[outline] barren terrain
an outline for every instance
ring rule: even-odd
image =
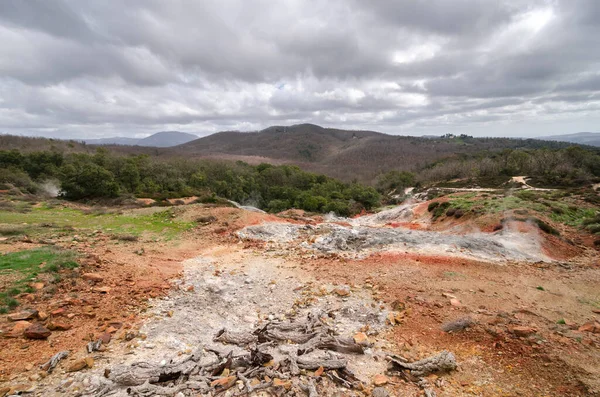
[[[346,395],[531,396],[584,396],[600,394],[600,308],[598,255],[589,238],[574,228],[562,230],[561,238],[544,233],[530,224],[507,219],[498,231],[490,227],[507,215],[432,221],[425,202],[414,203],[353,219],[314,216],[292,211],[276,216],[243,209],[190,204],[173,207],[170,214],[178,233],[165,237],[166,229],[141,233],[138,238],[114,238],[114,225],[83,225],[51,236],[7,237],[0,244],[3,254],[49,245],[78,251],[80,267],[63,271],[60,281],[40,280],[41,287],[18,297],[21,305],[11,314],[38,311],[24,322],[55,326],[47,339],[27,339],[7,314],[0,319],[0,396],[25,393],[42,396],[83,395],[246,395],[251,387],[257,395]],[[392,365],[393,360],[417,362],[445,351],[451,353],[452,363],[424,373]],[[165,208],[130,209],[114,217],[149,217]],[[51,372],[39,367],[61,351],[70,351]],[[316,338],[332,338],[329,343],[307,348]],[[103,342],[87,351],[100,338]]]

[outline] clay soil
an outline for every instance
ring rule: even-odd
[[[375,252],[358,259],[350,259],[334,254],[313,253],[291,244],[274,247],[261,241],[242,241],[235,233],[242,228],[267,222],[314,223],[322,218],[308,219],[305,214],[287,214],[283,217],[230,208],[185,204],[176,215],[187,222],[204,216],[209,220],[169,241],[157,243],[147,239],[129,242],[113,240],[103,233],[88,235],[76,243],[67,237],[56,244],[80,253],[79,271],[67,271],[51,293],[45,289],[18,297],[22,304],[18,310],[29,307],[49,314],[50,320],[68,324],[71,328],[65,331],[54,331],[47,340],[31,340],[21,336],[9,337],[13,324],[5,315],[0,316],[0,392],[19,385],[35,388],[36,384],[54,385],[66,376],[63,366],[84,355],[86,343],[107,332],[112,334],[111,346],[129,343],[129,336],[141,338],[137,332],[147,319],[148,299],[159,299],[172,293],[173,281],[181,277],[185,261],[210,251],[212,256],[252,256],[256,259],[277,258],[284,261],[291,275],[303,280],[308,275],[319,282],[362,290],[367,289],[390,310],[402,313],[403,319],[378,336],[387,350],[415,360],[445,349],[454,352],[459,364],[458,370],[449,374],[431,375],[429,379],[439,396],[600,396],[600,334],[578,330],[583,324],[600,320],[600,268],[597,254],[590,246],[569,244],[565,240],[579,237],[585,242],[588,237],[572,235],[560,238],[544,236],[542,247],[551,260],[544,262],[486,262],[434,252],[423,254],[411,252]],[[391,376],[384,388],[393,395],[419,395],[423,392],[411,382]],[[72,358],[49,376],[38,368],[54,354],[65,349],[74,352]],[[5,253],[43,246],[34,242],[7,240],[0,243],[0,252]],[[441,330],[442,324],[467,317],[475,323],[465,330],[447,333]],[[396,223],[387,226],[420,229],[429,227],[421,221]],[[96,273],[102,281],[90,281],[80,277],[85,273]],[[123,351],[113,346],[105,354],[117,356]],[[525,336],[514,332],[515,327],[529,328]],[[418,215],[426,216],[426,204],[418,206]],[[33,395],[47,395],[37,390]],[[367,385],[367,395],[373,385]]]

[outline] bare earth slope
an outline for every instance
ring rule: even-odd
[[[76,245],[93,259],[80,271],[99,273],[104,282],[78,281],[82,287],[46,302],[35,292],[27,305],[53,312],[57,306],[66,309],[47,320],[71,323],[69,331],[54,330],[47,340],[3,338],[0,365],[1,391],[27,390],[41,396],[163,395],[167,396],[246,395],[250,388],[258,388],[252,395],[309,395],[310,384],[320,396],[408,395],[469,396],[591,396],[600,394],[600,336],[594,327],[598,317],[600,271],[597,250],[580,244],[558,258],[545,247],[547,237],[530,228],[516,228],[494,232],[468,231],[466,219],[461,232],[429,224],[423,202],[411,208],[410,215],[403,209],[353,219],[292,217],[296,220],[231,208],[213,208],[195,204],[177,207],[173,219],[179,221],[204,220],[176,239],[156,243],[154,237],[131,242],[107,239],[105,234],[79,231]],[[446,350],[454,361],[434,372],[388,370],[390,357],[411,362],[440,356]],[[63,349],[71,351],[49,376],[38,366]],[[135,310],[135,299],[122,299],[125,290],[134,298],[148,287],[149,307]],[[86,352],[85,344],[108,332],[113,337],[96,351]],[[40,243],[14,241],[0,246],[4,253]],[[171,276],[172,290],[152,289]],[[73,235],[64,235],[56,244],[73,246]],[[150,208],[130,211],[129,217],[160,210]],[[112,288],[106,295],[93,291],[100,285]],[[314,349],[316,338],[334,338]],[[13,323],[3,319],[0,323],[8,333]],[[94,359],[81,367],[74,366],[85,357]],[[131,303],[115,310],[114,302]],[[402,226],[389,226],[393,220],[404,222]],[[85,315],[90,305],[95,317]],[[70,304],[58,305],[69,297]]]

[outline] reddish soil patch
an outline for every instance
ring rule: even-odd
[[[393,345],[392,350],[410,359],[419,359],[438,351],[449,350],[455,353],[463,369],[454,374],[442,395],[470,395],[493,396],[520,395],[559,395],[582,396],[591,395],[576,376],[587,372],[573,366],[578,362],[600,362],[594,334],[580,334],[578,339],[566,338],[556,334],[554,321],[547,321],[544,316],[552,315],[539,307],[562,307],[576,323],[584,323],[589,316],[589,311],[563,294],[575,287],[585,291],[595,283],[581,273],[563,285],[564,271],[556,267],[542,267],[519,265],[499,265],[444,256],[395,253],[385,253],[371,256],[363,260],[319,259],[309,262],[321,281],[352,285],[359,289],[368,284],[375,296],[394,307],[399,301],[406,309],[404,321],[385,336]],[[457,334],[441,332],[441,324],[466,316],[473,318],[477,322],[473,327]],[[536,327],[537,332],[530,338],[519,338],[510,333],[509,329],[513,324]],[[555,291],[550,302],[547,294],[534,286],[542,284]],[[461,304],[457,307],[450,304],[450,299],[454,295]],[[576,358],[567,363],[562,360],[566,354]],[[555,284],[548,287],[550,280]]]

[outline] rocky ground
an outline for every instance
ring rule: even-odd
[[[0,396],[25,393],[42,396],[83,395],[246,395],[250,387],[259,395],[341,395],[536,396],[584,396],[600,394],[600,309],[598,253],[586,245],[556,250],[566,244],[527,225],[511,225],[492,233],[469,228],[469,219],[442,229],[433,223],[421,204],[351,220],[311,217],[289,211],[280,217],[234,208],[218,208],[195,205],[180,206],[177,217],[198,225],[172,240],[113,241],[103,232],[78,231],[78,241],[67,235],[55,243],[81,252],[81,264],[50,296],[45,285],[20,299],[28,303],[0,319]],[[18,251],[41,245],[39,241],[8,240],[0,245],[2,252]],[[70,351],[51,371],[44,366],[57,352]],[[422,359],[438,358],[430,371],[423,370]]]

